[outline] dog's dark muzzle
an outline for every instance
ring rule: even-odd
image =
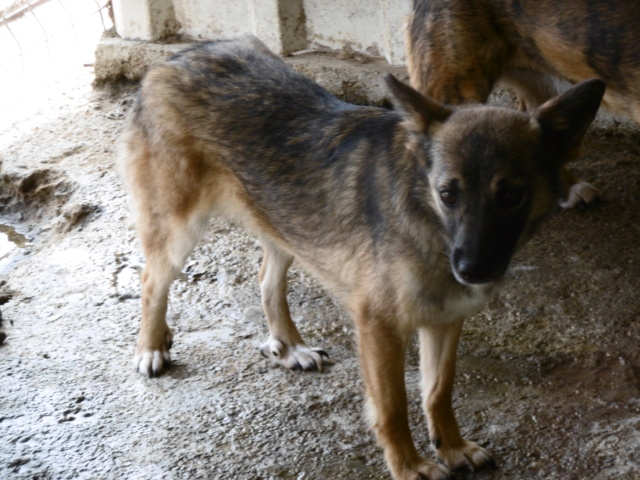
[[[508,266],[509,261],[498,261],[490,255],[484,258],[468,255],[461,249],[455,248],[451,258],[452,268],[454,275],[459,282],[465,284],[487,284],[499,280],[504,274]]]
[[[497,281],[505,274],[524,228],[526,217],[521,211],[519,215],[501,215],[495,212],[480,211],[467,217],[452,236],[454,240],[450,256],[451,267],[454,275],[459,282],[465,284],[485,284]]]

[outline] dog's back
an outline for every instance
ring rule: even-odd
[[[239,40],[207,43],[185,50],[149,72],[142,84],[132,123],[146,133],[153,132],[162,142],[169,136],[190,137],[192,150],[214,144],[218,152],[233,144],[236,159],[253,151],[265,152],[276,149],[280,152],[304,147],[303,131],[309,118],[324,119],[323,112],[350,108],[307,78],[294,72],[255,38],[247,36]],[[237,140],[244,137],[253,139],[245,143]],[[319,130],[328,125],[318,125]]]
[[[504,1],[500,0],[416,0],[408,31],[409,67],[412,84],[420,91],[447,103],[484,102],[498,81],[514,89],[526,107],[536,107],[565,88],[567,83],[574,83],[598,76],[608,84],[604,104],[616,112],[640,123],[640,2],[633,0],[575,0],[569,1],[535,0]]]
[[[351,257],[350,249],[337,247],[358,237],[365,243],[371,241],[370,231],[380,216],[371,186],[377,176],[385,176],[385,181],[400,181],[401,173],[390,175],[389,168],[404,169],[401,163],[390,167],[395,131],[400,130],[401,116],[391,110],[350,105],[336,98],[308,78],[293,71],[254,37],[203,44],[183,52],[150,71],[143,82],[123,143],[120,164],[136,205],[135,212],[146,212],[138,218],[138,231],[152,256],[158,239],[179,228],[189,231],[184,243],[170,252],[191,251],[191,238],[197,238],[211,212],[240,223],[254,233],[263,234],[293,251],[322,277],[323,263],[336,261],[334,253],[328,258],[323,248]],[[174,253],[170,265],[182,265],[184,253]],[[176,228],[168,224],[189,223]],[[364,211],[360,208],[363,202],[368,206]]]

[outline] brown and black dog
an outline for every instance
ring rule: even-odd
[[[412,86],[422,93],[446,104],[484,103],[497,84],[513,89],[520,99],[522,109],[533,109],[563,91],[571,84],[591,78],[600,78],[608,85],[603,104],[612,111],[640,123],[640,2],[633,0],[415,0],[407,31],[408,64]],[[583,182],[574,185],[561,205],[568,208],[582,201],[588,203],[597,197],[597,190]],[[569,187],[573,179],[567,174],[566,181]]]
[[[256,39],[248,38],[204,44],[188,49],[148,72],[142,84],[121,147],[120,168],[132,197],[146,262],[142,277],[142,318],[134,362],[136,370],[153,377],[168,365],[173,334],[165,319],[169,287],[214,214],[243,225],[259,238],[265,253],[259,279],[270,335],[261,352],[286,369],[322,370],[326,353],[305,344],[292,320],[286,298],[288,268],[295,259],[337,296],[355,321],[371,421],[394,479],[447,479],[451,469],[489,464],[490,456],[483,448],[461,436],[451,404],[457,345],[464,318],[481,308],[498,288],[515,250],[529,238],[561,194],[560,169],[575,153],[600,104],[605,85],[599,80],[586,81],[530,113],[488,106],[446,107],[389,76],[387,82],[396,110],[351,105],[339,100],[309,79],[293,71]],[[430,436],[441,464],[420,456],[412,440],[408,420],[404,368],[406,349],[415,332],[419,332],[425,408]]]

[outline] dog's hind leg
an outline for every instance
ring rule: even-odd
[[[207,223],[209,209],[202,202],[200,194],[201,169],[193,167],[199,157],[189,156],[185,149],[177,149],[178,142],[164,142],[152,149],[148,138],[136,124],[131,125],[121,152],[120,166],[123,170],[123,177],[128,183],[132,197],[138,233],[146,261],[141,280],[142,286],[142,314],[137,345],[133,360],[135,370],[152,377],[158,374],[170,363],[169,350],[172,344],[173,334],[166,321],[166,316],[169,288],[176,274],[180,271],[204,229]]]
[[[323,350],[308,347],[303,340],[291,317],[289,307],[286,299],[287,287],[287,272],[293,260],[291,256],[276,246],[268,240],[263,239],[264,256],[259,278],[262,300],[262,305],[269,324],[270,337],[260,348],[261,353],[283,367],[293,370],[322,370],[325,360],[328,356]]]
[[[123,179],[128,185],[139,238],[145,255],[146,264],[142,274],[142,317],[133,362],[136,370],[149,376],[158,375],[169,363],[173,334],[166,321],[167,304],[170,285],[205,230],[215,199],[229,182],[220,180],[202,153],[195,149],[190,137],[180,135],[178,124],[174,122],[168,130],[150,119],[163,116],[143,111],[140,117],[134,116],[123,138],[118,165]]]
[[[173,280],[182,268],[188,256],[193,250],[208,217],[204,215],[200,218],[183,218],[172,216],[151,216],[141,221],[147,226],[140,226],[140,236],[146,258],[146,264],[142,274],[142,315],[137,346],[133,361],[136,370],[151,377],[158,375],[171,361],[169,350],[172,344],[173,334],[166,321],[166,317],[169,289]]]
[[[435,448],[437,457],[450,469],[454,470],[466,467],[474,470],[493,463],[488,452],[477,444],[462,438],[452,407],[452,394],[455,372],[456,352],[463,321],[459,320],[455,322],[438,324],[422,327],[419,331],[424,404],[432,444]]]
[[[176,271],[165,256],[160,252],[156,254],[147,255],[147,260],[142,275],[142,315],[135,354],[133,360],[134,368],[141,373],[153,377],[160,373],[171,361],[169,350],[172,345],[173,333],[166,323],[166,315],[169,289]]]

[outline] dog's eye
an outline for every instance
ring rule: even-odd
[[[440,197],[443,203],[449,206],[452,206],[456,204],[458,200],[458,191],[453,189],[445,189],[440,191]]]
[[[505,188],[498,190],[497,195],[497,202],[499,206],[505,209],[512,209],[520,206],[523,202],[525,198],[525,192],[524,188],[518,187],[513,187],[509,188]]]

